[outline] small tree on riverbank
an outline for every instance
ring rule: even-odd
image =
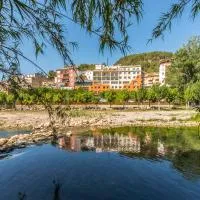
[[[110,105],[110,109],[112,105],[112,104],[116,99],[116,92],[112,90],[108,90],[110,91],[105,91],[103,94],[103,96]]]
[[[127,103],[130,98],[130,92],[129,92],[126,90],[121,90],[117,92],[116,95],[116,100],[120,102],[120,104],[121,102],[123,106],[123,110],[125,108],[125,104]]]

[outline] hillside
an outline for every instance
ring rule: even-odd
[[[95,65],[93,64],[80,64],[78,67],[79,70],[83,71],[90,70],[94,70],[95,69]]]
[[[128,65],[141,65],[141,66],[145,72],[158,72],[159,70],[159,61],[162,59],[168,59],[172,58],[173,54],[174,53],[168,52],[146,52],[148,53],[135,54],[126,56],[119,59],[115,64]]]

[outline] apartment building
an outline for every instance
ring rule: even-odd
[[[154,84],[158,84],[160,83],[159,80],[159,73],[144,73],[142,79],[143,81],[142,86],[145,87],[150,87],[154,85]]]
[[[89,87],[89,90],[97,92],[104,91],[110,89],[124,89],[133,90],[137,88],[140,88],[142,84],[141,73],[141,66],[137,65],[138,66],[123,66],[119,65],[115,66],[96,65],[96,67],[93,73],[93,82],[92,86]]]
[[[66,88],[73,89],[75,87],[75,83],[77,79],[77,71],[76,67],[65,67],[67,68],[58,69],[56,70],[55,83],[57,87],[62,88]]]
[[[93,71],[91,70],[85,70],[87,71],[83,71],[82,73],[85,77],[85,80],[88,82],[92,82],[93,80]]]
[[[167,68],[171,65],[171,60],[162,60],[160,61],[159,74],[159,82],[161,85],[165,84],[165,80]]]

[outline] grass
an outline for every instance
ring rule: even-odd
[[[89,118],[98,117],[102,116],[103,112],[97,111],[92,111],[75,109],[74,110],[70,110],[69,112],[69,116],[73,118],[82,117],[87,117]]]
[[[191,121],[200,122],[200,113],[198,113],[196,114],[191,117]]]

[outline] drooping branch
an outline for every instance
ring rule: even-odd
[[[194,20],[196,17],[200,12],[200,0],[180,0],[176,3],[172,4],[169,10],[169,11],[163,13],[158,21],[158,23],[152,32],[152,36],[150,40],[148,41],[151,41],[155,39],[160,37],[164,37],[164,32],[167,30],[171,30],[173,21],[179,17],[181,17],[186,8],[190,9],[190,14]]]

